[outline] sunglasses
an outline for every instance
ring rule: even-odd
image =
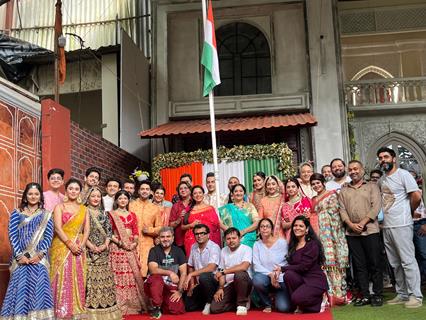
[[[194,233],[195,236],[203,236],[209,234],[206,232],[197,232],[199,233]]]

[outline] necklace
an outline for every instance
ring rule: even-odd
[[[36,213],[39,209],[39,207],[38,207],[35,209],[30,209],[28,206],[24,208],[24,212],[25,214],[30,216]]]
[[[297,195],[293,198],[289,199],[289,201],[292,205],[293,204],[297,202],[301,199],[301,196],[299,195]]]
[[[235,202],[234,201],[234,205],[240,208],[243,208],[244,206],[244,201],[242,201],[237,203]]]

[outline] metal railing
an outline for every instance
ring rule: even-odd
[[[363,80],[345,82],[345,96],[346,104],[350,107],[382,105],[393,105],[426,102],[426,77],[415,77],[411,78],[393,78],[385,79]]]

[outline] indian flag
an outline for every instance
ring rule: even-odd
[[[219,69],[219,65],[216,42],[214,22],[211,0],[209,0],[208,6],[208,10],[207,19],[204,24],[204,40],[203,51],[201,60],[201,64],[205,67],[204,78],[204,82],[203,95],[206,96],[212,91],[214,87],[221,83]]]

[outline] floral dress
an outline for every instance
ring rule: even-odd
[[[334,191],[327,191],[325,194],[317,196],[313,199],[313,210],[318,214],[319,228],[319,237],[324,249],[325,258],[326,260],[324,265],[329,285],[329,291],[330,295],[341,298],[346,297],[346,282],[345,277],[348,264],[348,250],[343,223],[340,217],[337,193]]]

